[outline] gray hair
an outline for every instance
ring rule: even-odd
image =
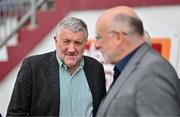
[[[70,30],[75,33],[80,32],[85,32],[86,36],[87,39],[88,37],[88,32],[87,25],[83,20],[73,17],[69,17],[64,19],[58,24],[57,30],[55,35],[56,37],[60,34],[62,29],[66,28]]]
[[[122,27],[123,31],[125,31],[124,33],[128,34],[128,33],[130,34],[137,33],[142,36],[144,35],[144,29],[142,21],[138,18],[133,17],[123,14],[119,14],[114,17],[114,22],[119,23]]]

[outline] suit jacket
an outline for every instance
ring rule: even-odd
[[[7,112],[7,116],[12,115],[20,115],[41,116],[59,116],[60,101],[59,70],[58,62],[57,61],[55,52],[51,52],[46,54],[30,57],[24,60],[19,72],[17,78],[14,89],[9,106]],[[96,60],[92,58],[85,56],[84,57],[84,69],[87,80],[92,94],[93,102],[93,115],[95,115],[99,106],[101,100],[104,96],[106,92],[105,87],[105,76],[103,66]]]
[[[130,60],[114,84],[109,91],[105,98],[102,102],[98,111],[97,116],[109,117],[130,116],[175,116],[180,115],[180,101],[178,98],[178,88],[179,86],[178,81],[178,77],[175,71],[171,65],[156,52],[150,47],[146,44],[143,44],[136,52]]]

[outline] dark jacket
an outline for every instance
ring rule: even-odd
[[[17,116],[21,115],[40,116],[59,116],[60,100],[60,95],[59,72],[58,63],[56,59],[56,54],[55,52],[51,52],[42,55],[38,55],[27,58],[24,60],[19,72],[17,78],[11,99],[7,112],[7,116],[13,115]],[[105,76],[103,66],[96,60],[92,58],[85,56],[84,57],[84,69],[90,89],[92,94],[93,102],[93,116],[95,116],[101,100],[104,96],[106,92],[105,87]]]

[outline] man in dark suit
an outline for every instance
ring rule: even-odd
[[[105,98],[102,102],[100,106],[98,111],[97,116],[109,117],[132,116],[171,116],[180,116],[180,101],[178,98],[179,86],[178,77],[176,73],[171,64],[149,46],[144,40],[144,31],[142,22],[136,14],[131,8],[124,6],[119,6],[114,8],[109,9],[102,14],[99,18],[96,25],[97,41],[96,46],[101,49],[106,58],[110,63],[115,64],[114,71],[114,82]]]
[[[26,115],[33,116],[84,116],[90,117],[95,116],[101,100],[106,93],[105,84],[105,76],[103,66],[96,60],[92,58],[83,55],[84,50],[88,35],[87,25],[81,20],[77,18],[69,17],[60,22],[56,34],[54,38],[56,47],[56,51],[40,55],[33,56],[25,59],[19,71],[15,85],[11,99],[7,112],[7,116],[21,116],[19,115],[28,116]]]

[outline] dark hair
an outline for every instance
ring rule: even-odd
[[[120,23],[121,26],[123,26],[125,33],[130,34],[138,33],[139,35],[143,36],[144,34],[144,30],[142,21],[138,18],[137,18],[123,14],[118,14],[120,15],[116,15],[114,19],[116,22]]]

